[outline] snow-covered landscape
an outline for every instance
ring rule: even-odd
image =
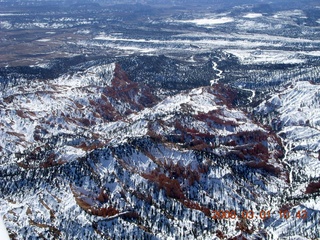
[[[320,229],[320,3],[312,0],[297,2],[282,1],[275,3],[263,1],[184,1],[88,1],[17,1],[0,0],[0,239],[20,239],[232,239],[320,239]]]

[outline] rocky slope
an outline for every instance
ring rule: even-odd
[[[265,120],[277,133],[281,138],[286,153],[282,161],[286,165],[289,172],[289,181],[290,187],[284,191],[289,204],[288,205],[289,209],[294,208],[299,204],[306,208],[315,221],[319,221],[318,215],[320,210],[319,201],[320,177],[319,173],[320,167],[320,109],[320,85],[309,82],[302,81],[296,83],[290,84],[285,91],[276,94],[268,100],[261,103],[256,109],[257,113],[261,114]],[[302,226],[314,233],[314,236],[319,236],[319,229],[311,224],[312,220],[307,225]]]
[[[298,189],[293,186],[293,166],[290,161],[293,157],[288,152],[288,144],[295,135],[290,133],[290,127],[275,131],[249,118],[247,113],[233,107],[232,103],[237,94],[233,89],[221,84],[197,88],[159,99],[149,87],[131,81],[118,63],[96,66],[48,81],[38,80],[8,88],[1,93],[0,144],[1,157],[0,188],[1,212],[12,239],[31,239],[35,238],[56,239],[217,239],[227,238],[272,239],[276,236],[291,236],[295,235],[317,237],[318,210],[299,198],[289,198],[288,191],[293,189],[296,197]],[[281,112],[279,121],[285,122],[287,110],[281,109],[297,86],[283,93],[285,97],[280,101],[275,97],[261,104],[257,110],[261,117],[275,111]],[[280,218],[278,211],[289,209],[293,214],[308,211],[308,219],[295,217],[288,219]],[[307,182],[301,184],[308,195],[316,191],[318,182],[314,179],[307,187]],[[304,151],[312,156],[319,151],[315,134],[311,153]],[[312,115],[313,119],[308,122],[314,126],[318,124],[317,115]],[[250,220],[246,211],[252,211],[256,216]],[[308,177],[317,177],[315,172],[308,172]],[[272,214],[267,218],[263,213],[268,211]],[[297,163],[305,160],[302,154]],[[234,214],[224,212],[234,210]],[[221,215],[216,211],[224,211]]]

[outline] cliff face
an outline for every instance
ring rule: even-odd
[[[245,112],[232,107],[232,89],[218,84],[208,87],[202,87],[176,94],[160,100],[149,87],[131,81],[118,63],[93,67],[49,81],[36,81],[6,89],[1,95],[0,141],[1,161],[0,187],[1,191],[1,211],[12,239],[24,239],[39,237],[50,239],[116,239],[162,239],[168,237],[184,239],[234,237],[258,238],[271,237],[281,233],[279,226],[293,227],[293,223],[305,221],[300,219],[280,220],[278,211],[287,207],[293,211],[306,209],[297,201],[288,202],[286,194],[291,185],[291,170],[283,159],[286,154],[282,139],[274,131],[250,119]],[[233,217],[218,219],[215,211],[235,210]],[[251,209],[258,217],[249,221],[241,212]],[[273,212],[268,219],[261,218],[259,213],[269,210]],[[305,192],[311,193],[318,184],[310,184]],[[308,209],[308,213],[315,217],[318,211]],[[316,220],[309,220],[310,225],[316,224]]]

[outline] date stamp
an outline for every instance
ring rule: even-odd
[[[251,210],[244,210],[239,213],[238,213],[234,210],[213,210],[212,213],[212,218],[215,219],[246,219],[250,220],[255,219],[260,219],[265,220],[272,217],[273,216],[277,217],[281,219],[288,219],[293,218],[300,219],[304,219],[304,220],[308,218],[308,212],[305,210],[294,211],[284,210],[279,210],[278,212],[269,210],[260,210],[259,212],[255,212]]]

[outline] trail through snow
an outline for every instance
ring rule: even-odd
[[[280,132],[281,133],[280,131],[278,135],[281,138],[282,144],[284,148],[284,156],[282,160],[286,165],[289,170],[289,177],[288,182],[289,180],[290,187],[292,187],[292,168],[288,161],[288,156],[287,156],[289,152],[289,150],[290,152],[292,148],[292,144],[291,142],[285,143],[285,140],[281,137],[280,136]]]
[[[213,62],[215,61],[212,62],[213,66],[212,66],[214,71],[218,71],[218,73],[216,75],[216,79],[211,80],[210,82],[211,86],[214,84],[218,83],[218,82],[222,77],[222,75],[223,71],[218,68],[218,66],[217,62]]]
[[[216,78],[212,80],[210,80],[210,82],[211,86],[217,83],[218,83],[218,82],[223,76],[222,77],[223,72],[222,70],[218,68],[218,66],[217,62],[213,61],[212,60],[213,67],[212,65],[213,70],[219,72],[217,73],[216,74]],[[243,88],[240,88],[247,91],[249,91],[253,94],[247,99],[251,102],[249,103],[252,103],[254,98],[256,94],[255,90]],[[219,62],[219,59],[218,60]]]
[[[253,94],[247,99],[251,102],[249,103],[252,103],[256,93],[255,94],[255,90],[242,88],[244,90],[249,91]]]

